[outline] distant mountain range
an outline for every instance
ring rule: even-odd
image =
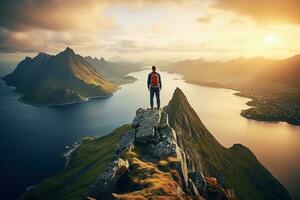
[[[220,84],[226,84],[226,82],[234,82],[239,81],[242,79],[248,79],[250,78],[273,82],[286,85],[292,87],[300,88],[300,80],[297,75],[300,73],[300,55],[296,55],[290,58],[280,60],[270,59],[262,57],[246,58],[241,57],[224,62],[216,61],[212,62],[206,61],[203,59],[191,60],[187,60],[175,63],[169,65],[169,72],[179,73],[184,75],[188,81],[197,83],[198,82],[212,82]]]
[[[98,73],[103,75],[105,78],[114,83],[119,85],[121,84],[128,83],[132,82],[136,80],[134,77],[130,76],[126,76],[128,73],[140,70],[142,67],[142,65],[138,63],[132,62],[125,62],[121,61],[113,62],[108,61],[101,57],[101,59],[96,58],[93,58],[89,56],[88,55],[85,59]]]
[[[4,77],[3,78],[7,85],[16,87],[16,90],[22,94],[21,100],[32,104],[51,105],[65,104],[84,101],[88,98],[101,97],[111,96],[117,89],[119,84],[135,81],[134,77],[124,77],[127,73],[138,70],[138,66],[132,64],[132,66],[128,63],[112,63],[108,62],[103,59],[99,60],[95,58],[93,59],[89,57],[85,58],[77,54],[70,48],[66,48],[65,50],[55,55],[40,53],[34,58],[27,57],[17,65],[16,69],[10,74]]]
[[[246,118],[264,121],[281,121],[296,125],[300,125],[300,81],[299,77],[300,71],[300,55],[296,55],[290,58],[279,60],[263,58],[264,57],[246,58],[239,58],[223,62],[216,61],[214,62],[209,62],[202,59],[194,60],[187,60],[171,64],[168,67],[168,71],[172,73],[178,73],[183,75],[184,79],[188,82],[201,85],[233,89],[238,91],[237,95],[253,99],[246,103],[252,107],[241,111],[241,115]]]
[[[68,166],[64,171],[40,183],[25,195],[25,199],[101,199],[105,200],[116,199],[125,200],[138,199],[149,199],[228,200],[262,200],[266,199],[281,200],[287,200],[292,199],[287,191],[257,159],[249,149],[240,144],[236,144],[229,148],[223,147],[207,129],[191,106],[182,91],[177,87],[170,102],[162,111],[141,109],[137,110],[136,115],[131,125],[124,125],[104,137],[93,139],[85,139],[80,147],[73,153]]]
[[[270,64],[270,66],[268,71],[264,71],[263,75],[262,73],[263,78],[269,79],[269,80],[284,84],[290,86],[298,88],[300,88],[300,81],[299,77],[300,71],[300,54],[289,58],[277,61],[273,61],[271,66]]]

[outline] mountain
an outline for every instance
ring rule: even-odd
[[[217,85],[223,85],[221,86],[231,87],[247,83],[249,79],[254,79],[259,77],[264,72],[270,71],[274,68],[273,65],[278,61],[261,57],[247,58],[240,57],[240,58],[233,59],[225,62],[215,61],[207,61],[203,59],[191,60],[187,60],[175,63],[170,64],[168,68],[170,73],[179,73],[185,76],[185,79],[190,82],[203,84],[214,83]]]
[[[170,126],[178,133],[179,146],[181,146],[194,163],[196,169],[207,175],[213,176],[227,188],[233,188],[238,199],[291,199],[285,188],[272,176],[270,172],[262,166],[251,151],[241,144],[236,144],[229,148],[223,147],[212,135],[201,121],[188,102],[181,90],[176,89],[172,99],[164,110],[168,113]]]
[[[117,86],[106,80],[103,76],[96,72],[84,58],[76,53],[71,48],[67,48],[56,55],[51,55],[43,53],[40,53],[34,58],[27,57],[19,63],[16,69],[10,74],[4,77],[3,78],[7,84],[16,87],[16,90],[22,94],[21,100],[34,104],[62,104],[76,102],[85,100],[86,98],[107,96],[112,95],[117,88]]]
[[[295,55],[295,56],[285,59],[278,60],[261,57],[247,58],[242,57],[230,60],[225,62],[215,61],[210,62],[203,59],[191,60],[180,61],[180,62],[170,64],[168,68],[170,72],[183,74],[189,82],[200,83],[207,83],[212,82],[231,87],[231,86],[245,83],[244,81],[246,78],[247,82],[250,78],[254,84],[257,80],[262,81],[266,81],[281,84],[292,87],[300,88],[300,82],[298,76],[296,75],[300,73],[300,55]]]
[[[271,70],[264,71],[264,73],[260,76],[262,77],[272,81],[276,82],[290,86],[297,88],[300,88],[300,81],[299,77],[300,71],[300,54],[299,54],[290,58],[284,59],[274,63],[273,69]]]
[[[85,59],[97,72],[101,74],[110,81],[114,83],[119,85],[122,84],[134,82],[136,80],[135,78],[131,76],[127,76],[127,74],[136,71],[140,70],[142,67],[142,65],[138,63],[128,62],[124,62],[120,61],[116,62],[111,62],[106,60],[102,57],[99,59],[95,57],[95,58],[88,56],[89,57],[85,57]]]
[[[209,200],[222,199],[226,200],[241,199],[245,200],[270,199],[291,199],[287,191],[259,162],[249,149],[240,144],[236,144],[229,148],[223,147],[206,128],[188,102],[182,91],[177,87],[170,102],[162,111],[138,108],[132,124],[122,126],[106,136],[99,138],[85,139],[82,144],[71,156],[69,164],[65,170],[59,174],[42,182],[28,192],[23,198],[28,199],[120,199],[124,200],[139,199],[188,199]]]

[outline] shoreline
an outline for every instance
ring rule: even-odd
[[[247,112],[249,112],[256,108],[257,109],[262,108],[258,105],[250,105],[249,103],[253,102],[257,102],[257,100],[251,96],[246,94],[247,93],[240,88],[234,87],[230,87],[220,83],[213,82],[197,81],[193,81],[189,80],[183,75],[179,73],[176,73],[167,71],[167,73],[174,74],[178,74],[182,75],[182,79],[186,82],[192,84],[198,85],[206,87],[223,89],[227,89],[235,91],[232,95],[249,99],[245,104],[250,107],[247,109],[242,109],[240,112],[240,116],[241,116],[248,120],[254,120],[258,122],[275,123],[286,123],[293,126],[300,126],[300,119],[293,119],[286,117],[278,117],[278,118],[270,116],[268,118],[267,114],[264,116],[257,117],[253,116],[253,114]]]
[[[40,107],[44,107],[42,106],[49,107],[57,107],[70,105],[82,103],[86,102],[92,99],[95,99],[108,98],[114,95],[117,91],[121,89],[121,86],[119,86],[114,90],[112,94],[106,95],[97,96],[89,97],[84,98],[82,101],[75,101],[63,103],[43,104],[31,103],[27,101],[26,101],[21,97],[23,97],[22,93],[18,92],[16,89],[16,87],[5,84],[3,86],[7,87],[14,90],[12,91],[21,96],[18,99],[18,101],[27,105],[35,106]]]
[[[61,157],[61,158],[65,159],[65,168],[67,168],[68,167],[72,157],[72,155],[83,143],[83,139],[79,139],[79,141],[76,141],[69,150],[63,153]]]
[[[80,101],[75,101],[63,103],[49,103],[45,104],[41,103],[33,103],[26,101],[22,98],[23,96],[24,95],[20,92],[16,90],[18,89],[14,86],[8,85],[2,76],[1,79],[3,82],[4,83],[3,86],[8,87],[8,88],[14,90],[12,91],[21,96],[18,99],[18,101],[27,105],[35,106],[40,107],[44,107],[42,106],[49,107],[57,107],[70,105],[82,103],[86,102],[92,99],[96,99],[107,98],[114,96],[122,87],[121,87],[122,85],[131,84],[138,80],[136,78],[132,76],[132,77],[136,79],[129,82],[118,85],[114,91],[113,90],[112,94],[95,96],[88,97],[84,97],[84,99]],[[129,72],[126,76],[129,74],[130,74]]]

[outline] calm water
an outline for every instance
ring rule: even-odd
[[[146,88],[146,76],[148,72],[143,71],[131,74],[139,79],[135,83],[126,85],[112,97],[103,99],[94,99],[85,103],[58,107],[37,107],[17,102],[19,95],[14,93],[12,89],[0,83],[0,128],[1,133],[0,148],[1,159],[0,174],[0,186],[1,199],[14,199],[25,187],[36,183],[44,178],[52,175],[63,169],[64,163],[59,157],[64,150],[64,145],[70,145],[80,138],[89,135],[103,136],[122,124],[131,122],[137,108],[148,106],[148,92]],[[204,123],[213,134],[224,146],[229,147],[236,143],[242,143],[251,149],[262,163],[284,184],[296,199],[300,199],[300,195],[297,190],[300,186],[300,127],[292,126],[285,123],[267,123],[248,120],[239,115],[241,109],[248,108],[244,103],[248,100],[231,94],[235,91],[204,87],[185,83],[179,75],[162,72],[163,83],[162,98],[162,104],[166,105],[170,99],[175,88],[180,87]]]

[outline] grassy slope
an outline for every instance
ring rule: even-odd
[[[269,171],[262,166],[251,151],[242,145],[237,144],[230,148],[223,147],[211,134],[206,128],[188,102],[181,90],[177,89],[176,90],[173,97],[169,104],[165,109],[169,116],[169,124],[179,133],[178,137],[179,145],[185,149],[189,156],[195,163],[195,167],[206,175],[215,177],[228,189],[233,189],[239,199],[247,200],[260,199],[291,199],[285,188],[275,179]]]
[[[72,158],[70,164],[67,169],[53,177],[42,182],[27,195],[25,199],[79,199],[80,196],[82,196],[89,186],[95,182],[99,174],[104,170],[107,165],[111,160],[114,152],[115,146],[120,137],[130,128],[130,125],[124,125],[115,130],[110,134],[106,136],[96,139],[92,140],[87,140],[77,149]]]
[[[122,159],[127,159],[129,162],[129,168],[128,179],[124,182],[122,182],[122,187],[123,191],[118,194],[114,193],[113,195],[116,199],[125,200],[130,200],[137,199],[141,200],[154,199],[162,199],[169,200],[173,199],[184,200],[191,200],[192,198],[187,194],[180,192],[180,188],[182,184],[181,178],[177,170],[177,166],[180,161],[173,157],[169,157],[162,160],[158,163],[147,162],[141,158],[141,154],[144,154],[142,146],[138,146],[136,145],[134,150],[125,152]]]

